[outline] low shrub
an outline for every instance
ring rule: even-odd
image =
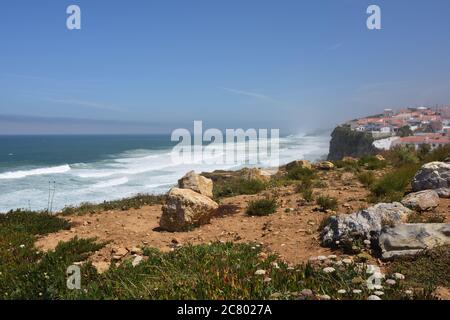
[[[412,179],[420,167],[420,165],[414,164],[409,164],[392,170],[376,181],[371,185],[370,189],[373,196],[373,200],[380,201],[386,201],[390,202],[394,201],[398,201],[402,199],[406,189],[409,186]]]
[[[307,168],[297,167],[296,167],[291,170],[287,172],[287,178],[291,180],[304,181],[313,179],[315,176],[315,172],[312,170]]]
[[[358,174],[357,179],[358,177],[359,182],[361,182],[364,186],[369,187],[375,182],[375,174],[371,171],[366,171]]]
[[[261,199],[259,200],[251,201],[247,208],[246,213],[247,215],[254,216],[264,216],[272,214],[276,212],[277,208],[277,203],[275,199]]]
[[[322,195],[320,195],[316,200],[317,205],[319,205],[323,211],[330,210],[336,210],[338,202],[337,199],[328,196]]]
[[[361,158],[360,158],[358,162],[359,166],[363,167],[369,170],[378,170],[386,167],[386,161],[380,160],[374,156],[365,156]]]
[[[447,218],[443,215],[438,213],[427,213],[429,212],[419,213],[416,212],[408,216],[408,223],[444,223],[446,219]]]
[[[132,208],[134,209],[138,209],[144,206],[159,204],[163,204],[165,200],[165,195],[158,195],[138,194],[138,195],[128,198],[118,200],[108,201],[99,204],[87,203],[83,203],[78,206],[73,206],[65,207],[61,212],[62,215],[81,215],[90,214],[103,211],[114,210],[120,210],[124,211]]]
[[[224,181],[214,183],[213,192],[215,198],[218,199],[226,197],[230,197],[240,195],[249,195],[256,194],[267,189],[268,183],[263,182],[259,180],[251,180],[236,178],[238,179],[222,180]]]
[[[438,286],[450,288],[450,274],[449,270],[450,262],[450,246],[442,246],[423,252],[418,255],[395,260],[389,267],[389,272],[394,273],[398,272],[405,275],[404,285],[414,288],[420,287],[432,291]]]

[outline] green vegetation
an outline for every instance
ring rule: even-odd
[[[364,186],[369,187],[375,182],[375,174],[371,171],[367,171],[359,173],[357,177],[358,179]]]
[[[406,146],[399,146],[401,147],[397,147],[390,150],[385,153],[385,157],[388,161],[389,163],[395,167],[402,167],[400,166],[415,164],[419,164],[420,161],[414,148]]]
[[[168,253],[163,253],[155,249],[144,248],[144,261],[134,268],[128,260],[117,266],[112,266],[106,273],[98,274],[95,268],[88,262],[81,263],[93,252],[103,245],[94,243],[93,239],[87,240],[76,239],[58,245],[55,250],[46,253],[38,252],[34,246],[35,236],[70,227],[66,221],[57,217],[40,213],[14,211],[0,217],[0,299],[205,299],[298,299],[300,290],[311,289],[317,295],[326,295],[338,299],[364,299],[372,293],[363,285],[367,275],[364,269],[355,264],[335,266],[337,272],[325,273],[322,265],[300,264],[292,267],[281,261],[273,254],[264,259],[260,256],[261,248],[256,244],[214,243],[210,245],[185,246]],[[394,263],[389,270],[406,274],[405,284],[401,283],[385,288],[383,299],[430,299],[432,290],[439,285],[450,285],[448,269],[450,255],[448,248],[428,253],[415,259]],[[66,275],[67,267],[77,262],[81,269],[81,290],[69,290],[66,285]],[[417,291],[413,297],[407,296],[405,290],[417,285],[426,289]],[[361,289],[362,293],[353,293],[352,289]],[[339,295],[338,290],[344,289],[347,293]],[[263,270],[264,275],[259,275],[256,270]],[[354,279],[364,279],[360,283]]]
[[[110,201],[106,201],[100,204],[84,203],[78,206],[64,208],[61,212],[61,214],[66,215],[81,215],[90,214],[103,211],[114,210],[121,210],[123,211],[131,209],[138,209],[144,206],[152,205],[157,204],[163,204],[165,200],[165,195],[156,195],[138,194],[136,196],[119,200]]]
[[[327,215],[325,216],[321,219],[321,220],[319,224],[318,231],[321,232],[323,231],[326,226],[330,224],[332,215]]]
[[[323,211],[330,210],[336,210],[338,202],[337,199],[328,196],[322,195],[320,195],[316,200],[317,205],[319,205]]]
[[[444,161],[450,154],[450,146],[444,146],[431,151],[427,148],[417,150],[416,152],[413,148],[405,147],[395,148],[385,153],[386,158],[393,167],[382,177],[370,185],[370,189],[372,193],[371,199],[373,202],[382,201],[386,201],[390,202],[394,201],[398,201],[402,199],[406,190],[410,185],[410,183],[417,172],[423,164],[434,161]]]
[[[412,287],[417,287],[424,288],[430,291],[434,290],[439,285],[450,289],[450,274],[449,270],[450,262],[450,246],[443,246],[432,250],[426,251],[414,257],[409,257],[393,262],[389,268],[389,272],[398,272],[403,274],[406,278],[404,285]]]
[[[252,216],[264,216],[272,214],[276,212],[277,207],[277,203],[275,199],[261,199],[250,202],[246,210],[246,214]]]
[[[49,299],[57,296],[66,286],[65,272],[67,267],[77,261],[82,261],[87,258],[87,254],[96,250],[99,246],[88,240],[80,240],[76,239],[58,246],[53,252],[47,253],[38,252],[34,246],[36,236],[43,235],[63,229],[70,229],[68,222],[60,218],[44,213],[21,211],[13,211],[0,216],[0,299]]]
[[[404,193],[406,189],[409,185],[412,179],[420,167],[420,166],[412,164],[403,166],[397,169],[392,170],[375,182],[374,182],[370,188],[372,193],[375,198],[372,200],[379,201],[388,201],[386,202],[400,201],[403,197]]]
[[[413,131],[411,129],[409,125],[408,125],[401,127],[398,131],[398,135],[401,137],[405,137],[413,135]]]
[[[291,180],[302,181],[306,181],[311,180],[315,177],[315,173],[313,170],[306,168],[299,167],[295,167],[287,172],[287,178]]]
[[[369,170],[378,170],[386,167],[386,161],[378,159],[377,157],[373,156],[363,156],[358,160],[358,164],[359,166]]]
[[[265,190],[269,184],[256,179],[250,180],[238,178],[234,178],[232,179],[219,181],[214,183],[213,192],[215,198],[218,199],[226,197],[230,197],[240,195],[249,195],[256,194]]]

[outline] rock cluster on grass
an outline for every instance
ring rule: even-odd
[[[160,219],[160,227],[165,230],[173,232],[189,230],[194,227],[209,223],[213,213],[219,207],[217,203],[208,197],[190,189],[173,188],[169,191],[165,205],[162,208],[162,215]]]
[[[450,188],[450,163],[440,162],[432,162],[424,165],[420,169],[415,176],[412,182],[412,187],[414,191],[418,191],[430,189]]]
[[[408,217],[412,213],[410,209],[422,212],[436,209],[439,205],[439,197],[450,198],[450,163],[440,162],[431,162],[422,166],[415,176],[412,185],[415,192],[407,195],[400,203],[380,203],[369,208],[346,216],[331,217],[323,229],[321,235],[322,244],[326,246],[332,246],[343,241],[355,239],[369,239],[378,244],[382,252],[382,258],[390,259],[400,256],[415,254],[426,249],[431,249],[437,246],[450,244],[450,223],[420,224],[411,224],[405,223]]]
[[[403,205],[413,210],[422,211],[427,211],[431,210],[435,208],[439,205],[439,196],[437,192],[433,190],[425,190],[413,193],[407,195],[401,202]]]
[[[330,217],[328,223],[324,228],[321,235],[322,244],[327,246],[334,245],[338,241],[354,238],[368,239],[377,238],[381,232],[382,228],[387,224],[397,224],[405,221],[412,211],[401,204],[401,203],[396,202],[394,203],[380,203],[368,208],[349,215],[342,216],[334,216]]]
[[[450,244],[450,223],[440,223],[436,224],[401,224],[391,228],[386,228],[381,234],[379,238],[379,244],[382,251],[382,257],[385,259],[391,259],[400,256],[415,254],[422,250],[432,248],[437,246]]]

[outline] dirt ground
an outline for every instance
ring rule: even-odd
[[[72,223],[72,229],[47,235],[39,239],[36,244],[42,250],[51,250],[61,241],[67,241],[76,236],[80,238],[97,238],[101,243],[105,241],[109,243],[89,258],[100,268],[107,266],[118,251],[133,252],[133,248],[152,247],[165,251],[173,250],[174,247],[182,245],[207,243],[219,241],[241,243],[253,242],[263,247],[265,252],[274,252],[289,263],[299,263],[307,261],[311,257],[320,255],[341,254],[320,246],[318,227],[325,216],[335,213],[320,212],[315,204],[306,205],[302,203],[300,194],[296,193],[293,186],[277,188],[254,196],[239,196],[223,199],[220,203],[236,209],[232,214],[219,218],[214,218],[211,223],[187,232],[172,233],[158,230],[161,213],[161,206],[157,205],[124,211],[107,211],[89,215],[64,217]],[[369,206],[367,202],[368,191],[356,179],[352,174],[333,171],[328,173],[322,173],[322,181],[327,184],[322,188],[314,188],[315,194],[324,194],[337,198],[339,205],[338,214],[347,214]],[[280,206],[275,214],[263,217],[251,217],[244,214],[248,202],[259,197],[263,197],[267,193],[277,193]],[[450,221],[450,199],[441,199],[440,206],[436,211],[446,216],[446,222]]]

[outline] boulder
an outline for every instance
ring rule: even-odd
[[[433,162],[423,165],[420,169],[415,176],[412,182],[412,187],[414,191],[419,191],[428,189],[449,188],[450,186],[450,163],[440,162]]]
[[[306,160],[296,160],[289,163],[282,167],[282,169],[289,171],[296,168],[301,168],[312,169],[312,166],[310,162]]]
[[[332,162],[328,161],[321,161],[316,164],[317,169],[322,170],[332,170],[334,168],[334,164]]]
[[[450,188],[441,188],[433,190],[436,191],[436,192],[440,198],[450,198]]]
[[[242,179],[249,180],[255,180],[263,182],[268,182],[271,178],[271,173],[267,171],[257,168],[244,168],[238,171],[239,175]]]
[[[162,208],[162,215],[160,219],[160,227],[165,230],[173,232],[190,230],[188,229],[205,224],[209,222],[214,211],[219,207],[217,203],[212,200],[208,197],[189,189],[172,188],[169,192],[165,204]]]
[[[184,176],[178,180],[178,184],[179,188],[184,189],[189,189],[211,198],[213,197],[213,181],[210,179],[195,173],[194,171],[190,171]]]
[[[401,203],[396,202],[394,203],[380,203],[368,208],[349,215],[334,216],[330,217],[328,222],[321,234],[322,245],[331,246],[337,241],[344,241],[355,237],[363,239],[377,239],[384,225],[389,224],[394,225],[406,221],[408,217],[412,212],[411,210],[403,206]]]
[[[413,193],[407,195],[401,202],[403,205],[411,209],[419,211],[426,211],[431,210],[435,208],[439,205],[439,196],[437,192],[433,190],[425,190]]]
[[[216,170],[212,172],[204,172],[200,175],[210,179],[214,182],[231,181],[237,179],[253,180],[257,180],[265,182],[269,181],[274,173],[270,171],[257,168],[244,168],[236,171],[220,170]]]
[[[432,248],[437,246],[450,244],[450,223],[440,223],[434,224],[425,223],[421,224],[400,224],[394,227],[384,229],[379,238],[379,244],[382,251],[382,255],[383,259],[391,259],[402,256],[409,255],[413,255],[423,250]]]

